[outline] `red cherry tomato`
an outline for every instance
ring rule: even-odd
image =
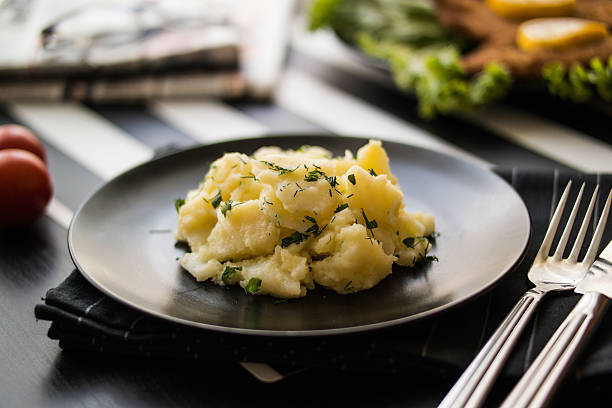
[[[49,174],[45,165],[41,159],[28,151],[17,149],[5,149],[0,151],[0,225],[7,226],[15,226],[32,222],[42,215],[52,195],[52,186]]]
[[[38,156],[42,161],[46,163],[46,153],[43,145],[39,139],[28,129],[22,126],[13,124],[0,126],[0,150],[10,148],[14,148],[26,150]]]

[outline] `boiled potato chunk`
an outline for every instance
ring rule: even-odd
[[[234,204],[235,207],[223,214],[219,208],[217,212],[217,222],[209,236],[207,250],[204,255],[208,259],[216,259],[223,261],[231,259],[236,260],[269,254],[273,251],[279,238],[279,230],[269,218],[263,217],[257,199],[242,203]]]
[[[359,224],[355,224],[341,229],[334,241],[335,245],[329,257],[312,263],[313,278],[316,282],[339,293],[345,294],[371,288],[391,273],[391,267],[395,259],[393,255],[385,253],[381,243],[373,239],[369,238],[365,227]]]

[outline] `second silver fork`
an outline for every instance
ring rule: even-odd
[[[575,219],[579,209],[585,185],[582,185],[554,255],[548,256],[567,201],[572,182],[570,181],[566,187],[552,217],[544,239],[527,277],[535,286],[524,294],[439,405],[439,408],[472,407],[479,407],[484,401],[495,380],[501,371],[520,335],[541,300],[548,292],[574,289],[578,281],[583,278],[595,259],[605,226],[610,205],[610,195],[603,211],[586,254],[582,262],[577,262],[586,234],[597,196],[599,186],[596,187],[568,259],[563,259],[563,253],[568,242]]]

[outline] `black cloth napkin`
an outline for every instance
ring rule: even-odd
[[[301,338],[267,337],[229,334],[191,328],[151,316],[122,304],[103,294],[91,285],[75,270],[59,286],[48,291],[43,304],[36,305],[35,314],[38,319],[53,321],[47,335],[58,341],[61,348],[99,353],[138,355],[153,357],[212,360],[263,362],[284,367],[317,367],[387,373],[399,373],[416,370],[430,370],[435,373],[453,375],[465,368],[520,297],[531,285],[527,279],[527,272],[543,239],[552,211],[569,178],[575,181],[570,198],[572,203],[581,182],[587,181],[586,196],[582,203],[585,209],[595,184],[600,183],[601,192],[596,212],[598,217],[612,185],[612,175],[590,175],[549,170],[521,171],[514,169],[498,169],[497,173],[515,188],[527,206],[532,221],[532,235],[526,255],[522,262],[491,290],[449,311],[428,319],[392,328],[356,334]],[[571,291],[545,298],[520,340],[504,371],[504,376],[520,376],[580,297]],[[577,376],[612,375],[612,320],[608,314],[578,364]],[[601,248],[612,239],[612,224],[602,239]]]

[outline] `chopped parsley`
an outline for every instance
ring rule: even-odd
[[[181,198],[178,198],[174,200],[174,202],[175,208],[178,214],[180,207],[181,207],[185,204],[185,200]]]
[[[375,220],[368,220],[368,219],[363,209],[362,210],[362,215],[364,219],[366,228],[369,229],[372,234],[373,236],[373,234],[372,230],[378,227],[377,221]]]
[[[261,286],[262,280],[258,278],[251,278],[248,282],[244,288],[245,292],[248,293],[253,294],[259,291]]]
[[[344,203],[340,205],[335,209],[334,213],[337,213],[347,208],[348,208],[348,203]]]
[[[349,176],[348,174],[348,179],[351,184],[355,185],[356,183],[356,179],[354,174],[350,174]]]
[[[226,213],[236,206],[241,204],[243,203],[235,203],[230,199],[229,198],[226,202],[221,204],[221,213],[222,213],[224,217],[226,217]]]
[[[213,208],[217,208],[220,204],[222,200],[221,191],[219,190],[216,196],[211,199],[211,204]]]
[[[276,171],[277,171],[279,176],[289,173],[294,172],[299,166],[294,169],[288,169],[267,161],[260,161],[263,163],[267,165],[269,169]]]
[[[368,169],[369,173],[373,176],[377,176],[377,175],[373,168],[369,168],[371,169]]]
[[[308,238],[308,234],[299,233],[301,232],[297,231],[292,234],[291,235],[286,237],[281,240],[281,247],[285,248],[293,244],[298,244],[302,242],[304,240]]]
[[[320,230],[317,222],[314,218],[309,216],[305,216],[305,219],[309,221],[313,224],[305,231],[306,238],[309,236],[307,235],[311,233],[317,236],[326,228],[327,224],[321,229]]]
[[[418,244],[422,242],[426,242],[428,240],[424,237],[408,237],[402,241],[406,247],[414,249]]]
[[[233,267],[231,266],[226,266],[223,272],[222,276],[222,280],[225,285],[227,285],[231,284],[231,280],[235,277],[236,273],[236,271],[242,271],[242,266]]]
[[[317,223],[314,223],[313,225],[308,228],[305,232],[307,234],[312,233],[317,233],[319,228]]]

